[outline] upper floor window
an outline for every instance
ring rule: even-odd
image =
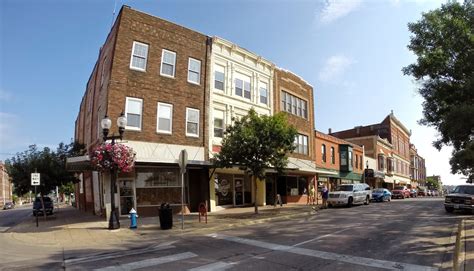
[[[363,169],[363,159],[361,155],[360,159],[359,168],[362,169]]]
[[[172,104],[162,103],[158,102],[157,115],[157,131],[158,133],[162,133],[171,134],[172,132],[172,124],[173,106]]]
[[[214,109],[214,137],[223,138],[224,132],[224,111]]]
[[[385,167],[384,166],[384,160],[385,160],[383,155],[381,154],[379,154],[378,159],[378,166],[379,170],[383,171]]]
[[[191,58],[189,58],[188,69],[188,82],[200,85],[200,78],[201,66],[201,62],[202,61]]]
[[[223,66],[217,65],[215,66],[214,67],[214,87],[215,89],[224,90],[225,71],[225,69]]]
[[[333,164],[335,164],[335,151],[334,147],[332,147],[330,148],[331,162]]]
[[[352,151],[349,151],[349,165],[353,166],[353,155]]]
[[[237,78],[235,80],[235,95],[243,97],[251,100],[250,79],[249,77],[243,78],[244,77],[245,76],[241,76],[242,78]]]
[[[188,108],[187,107],[186,116],[186,136],[199,137],[199,126],[200,112],[198,109]]]
[[[281,91],[281,96],[280,94],[281,102],[281,106],[282,106],[281,110],[304,118],[307,118],[307,102],[304,100],[290,94],[284,91]]]
[[[162,53],[162,57],[160,74],[166,76],[170,77],[174,77],[175,75],[176,57],[176,53],[165,49],[163,49]]]
[[[260,82],[260,87],[259,91],[260,97],[260,103],[265,104],[269,103],[268,102],[267,83]]]
[[[145,71],[146,70],[146,66],[148,51],[148,46],[149,45],[135,41],[133,43],[132,49],[132,53],[130,65],[130,68],[133,69],[141,71]]]
[[[125,112],[127,120],[127,124],[126,128],[132,130],[141,130],[142,120],[142,108],[143,100],[138,98],[134,98],[128,97],[126,99]]]
[[[359,157],[356,153],[355,158],[355,168],[358,168],[359,162]]]
[[[308,137],[304,135],[300,134],[298,134],[295,139],[295,146],[296,144],[295,153],[297,153],[307,155],[308,153]]]
[[[322,144],[321,148],[321,152],[322,162],[326,162],[326,145],[324,144]]]

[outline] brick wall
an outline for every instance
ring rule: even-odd
[[[298,130],[298,133],[308,136],[308,155],[305,155],[297,153],[289,154],[292,157],[309,160],[314,160],[315,155],[314,152],[314,118],[313,88],[307,83],[299,77],[290,72],[276,68],[274,71],[274,109],[275,113],[284,111],[281,104],[281,91],[287,92],[307,102],[307,119],[294,115],[290,113],[286,113],[288,118],[288,122]]]

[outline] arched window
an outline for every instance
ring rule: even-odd
[[[326,162],[326,148],[325,144],[322,144],[321,149],[322,161],[325,162]]]
[[[335,151],[334,147],[331,147],[330,151],[331,159],[331,163],[334,164],[335,164]]]

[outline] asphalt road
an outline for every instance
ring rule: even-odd
[[[30,205],[23,205],[25,206],[20,206],[16,207],[13,209],[4,210],[0,210],[0,232],[4,232],[8,230],[9,228],[14,226],[23,221],[27,218],[31,216],[32,216],[32,206]]]
[[[394,200],[389,203],[376,203],[348,208],[336,208],[319,211],[313,215],[297,219],[243,227],[191,237],[177,237],[146,244],[126,244],[114,251],[103,251],[99,254],[86,251],[63,251],[61,255],[55,255],[48,264],[36,265],[36,269],[91,270],[178,270],[385,270],[451,270],[457,223],[462,217],[471,215],[445,213],[441,198],[437,199],[416,199]],[[18,269],[26,269],[18,265]]]

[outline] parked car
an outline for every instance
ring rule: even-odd
[[[427,196],[433,196],[433,194],[431,190],[427,190]]]
[[[411,198],[416,197],[417,197],[417,190],[415,189],[411,189],[410,192],[410,197],[413,197]]]
[[[6,202],[4,206],[3,205],[3,210],[12,209],[14,208],[15,204],[12,202]]]
[[[460,185],[455,188],[453,192],[445,196],[445,201],[444,205],[447,212],[451,213],[455,210],[468,210],[473,212],[474,208],[474,185],[465,184],[467,185]]]
[[[425,190],[418,190],[418,196],[426,196],[427,194]]]
[[[45,197],[47,196],[43,197],[44,206],[44,210],[43,210],[40,197],[36,197],[36,198],[33,204],[33,215],[35,216],[39,214],[43,214],[43,212],[46,212],[47,215],[52,215],[54,210],[54,206],[53,202],[50,197]]]
[[[363,203],[367,205],[369,204],[372,196],[371,189],[367,184],[344,184],[338,186],[335,191],[329,192],[329,196],[327,202],[329,207],[337,205],[346,205],[350,207],[354,204]]]
[[[434,197],[438,197],[439,196],[439,192],[437,190],[433,190],[432,192],[432,196]]]
[[[372,200],[382,202],[386,200],[389,201],[391,201],[391,193],[388,189],[382,188],[377,188],[372,191]]]
[[[409,198],[410,196],[410,190],[405,186],[397,186],[391,191],[392,195],[392,198],[402,198],[400,199]]]

